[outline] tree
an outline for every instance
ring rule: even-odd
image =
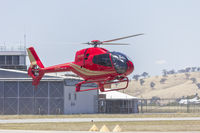
[[[151,88],[154,88],[155,84],[154,82],[151,82],[150,85]]]
[[[196,83],[197,82],[196,78],[192,78],[189,80],[192,80],[192,83]]]
[[[185,73],[186,79],[189,79],[190,74],[189,73]]]
[[[140,85],[143,85],[145,81],[142,79],[140,79]]]
[[[165,83],[165,82],[167,79],[166,78],[162,78],[160,81],[161,84]]]
[[[180,69],[182,70],[178,70],[178,73],[185,73],[186,72],[185,69]]]
[[[160,105],[160,99],[161,101],[160,97],[156,96],[153,96],[150,101],[150,104],[153,105]]]
[[[200,67],[199,68],[198,66],[197,71],[200,71]]]
[[[186,73],[187,72],[190,72],[191,68],[189,67],[185,68]]]
[[[166,73],[170,74],[175,74],[175,71],[173,70],[171,70]]]
[[[147,72],[144,72],[140,75],[143,76],[145,79],[148,75],[148,73]]]
[[[198,67],[193,67],[191,68],[193,73],[194,72],[195,72],[197,68]]]
[[[165,69],[162,70],[163,76],[167,76],[167,70]]]
[[[137,82],[138,80],[140,76],[141,75],[134,75],[133,78],[133,80],[134,78]]]
[[[195,84],[197,85],[198,89],[200,89],[200,83]]]

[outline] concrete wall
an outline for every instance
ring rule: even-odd
[[[64,89],[64,114],[77,114],[82,113],[80,114],[89,113],[97,113],[98,111],[98,95],[97,90],[88,91],[82,92],[75,92],[75,86],[65,86]],[[85,89],[89,87],[87,87],[82,87],[82,89]]]

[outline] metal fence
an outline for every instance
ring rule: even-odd
[[[158,100],[152,99],[139,99],[138,101],[138,105],[139,113],[200,113],[200,104],[199,102],[191,101],[193,102],[189,101],[192,99],[183,99],[186,101],[181,103],[180,100],[181,99],[156,99]]]
[[[184,102],[180,102],[181,99],[99,99],[98,104],[98,112],[101,113],[117,113],[121,114],[140,113],[200,113],[200,102],[196,101],[191,101],[191,99],[184,99]]]

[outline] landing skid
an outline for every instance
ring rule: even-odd
[[[101,92],[116,91],[126,89],[128,87],[129,81],[127,77],[124,78],[117,81],[103,80],[105,81],[84,81],[80,82],[77,84],[76,85],[76,92],[81,92],[86,91],[95,90],[99,89]],[[122,82],[126,82],[126,86],[122,88],[114,89],[105,90],[105,85],[110,85],[118,83],[124,83]],[[81,89],[81,86],[84,84],[91,84],[89,83],[93,83],[97,84],[98,87],[87,89]]]

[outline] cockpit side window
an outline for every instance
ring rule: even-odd
[[[109,54],[101,54],[99,55],[95,55],[93,58],[93,63],[96,64],[104,66],[112,67],[112,64],[111,63]]]
[[[89,56],[89,53],[86,54],[84,59],[87,60]]]

